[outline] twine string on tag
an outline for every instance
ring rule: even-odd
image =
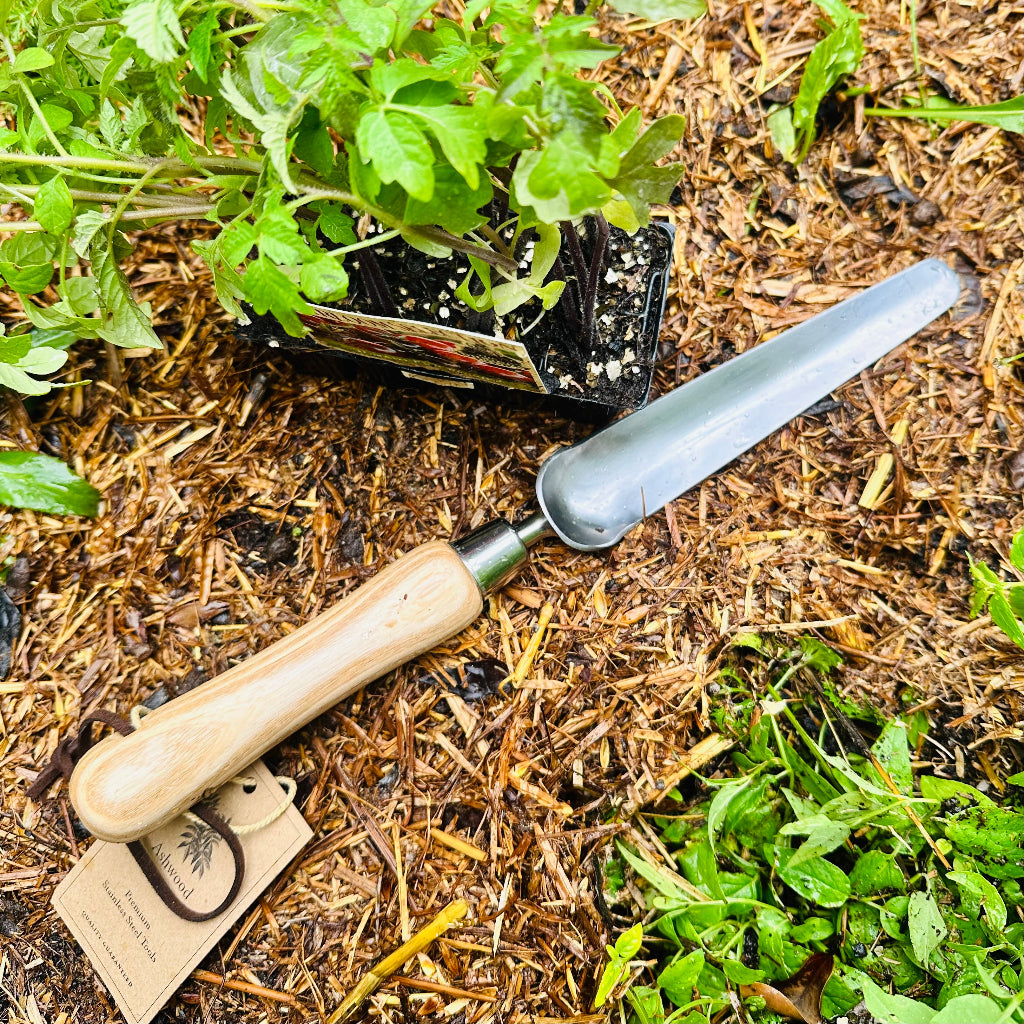
[[[188,907],[170,887],[141,840],[136,840],[126,844],[132,856],[157,895],[169,909],[184,920],[195,923],[208,921],[224,913],[234,901],[240,891],[245,871],[245,856],[239,837],[257,832],[267,827],[283,815],[294,800],[297,788],[295,780],[278,775],[277,780],[284,791],[284,796],[278,805],[260,820],[242,825],[232,825],[207,804],[200,802],[184,813],[191,822],[202,822],[223,839],[231,852],[234,864],[234,876],[228,893],[216,907],[208,911],[197,911]],[[81,721],[78,732],[63,739],[26,793],[31,799],[38,800],[52,783],[60,779],[68,780],[77,762],[95,742],[93,726],[106,725],[125,737],[140,726],[142,720],[151,709],[137,706],[132,709],[129,722],[114,713],[100,709],[92,712]],[[244,787],[255,786],[257,780],[243,776],[237,776],[229,781]]]

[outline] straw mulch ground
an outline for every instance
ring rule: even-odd
[[[612,26],[628,48],[609,80],[621,101],[688,115],[680,202],[667,212],[680,228],[657,387],[663,391],[921,257],[939,255],[962,272],[968,289],[959,308],[837,394],[820,414],[803,417],[599,556],[545,543],[526,572],[464,633],[347,701],[269,755],[274,768],[299,780],[299,805],[316,833],[311,845],[219,945],[159,1019],[165,1022],[303,1020],[331,1011],[374,962],[456,897],[468,900],[471,916],[369,1001],[366,1020],[603,1021],[591,1007],[609,928],[593,866],[614,834],[643,835],[642,808],[682,774],[709,728],[706,683],[734,633],[817,634],[845,654],[842,686],[882,707],[925,706],[949,761],[997,789],[1019,753],[1024,694],[1019,656],[986,618],[970,620],[968,554],[996,564],[1020,524],[1024,433],[1020,352],[1024,242],[1020,138],[989,128],[864,119],[862,99],[827,103],[819,143],[798,170],[772,155],[763,113],[795,87],[799,62],[819,36],[811,3],[720,4],[705,21],[631,32]],[[444,390],[383,390],[369,377],[334,383],[303,376],[236,343],[181,230],[146,236],[131,280],[154,307],[168,355],[129,360],[119,383],[99,350],[79,350],[75,373],[94,382],[25,411],[8,404],[5,443],[61,454],[105,493],[104,512],[94,523],[9,510],[2,515],[3,552],[18,558],[7,585],[26,618],[12,673],[0,686],[0,1006],[12,1022],[118,1020],[117,1011],[48,905],[51,890],[87,845],[62,794],[35,806],[23,791],[61,738],[89,708],[128,709],[158,689],[190,685],[256,653],[343,596],[403,550],[527,508],[543,455],[592,428]],[[924,81],[963,102],[996,102],[1023,91],[1024,23],[1015,4],[924,4],[918,33]],[[862,9],[867,54],[859,77],[890,103],[915,90],[910,29],[896,1],[867,0]],[[522,669],[519,684],[472,701],[448,697],[447,667],[488,657]],[[530,654],[546,601],[554,614]]]

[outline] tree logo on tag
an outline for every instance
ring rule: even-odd
[[[201,879],[211,864],[215,846],[223,841],[221,836],[205,822],[191,815],[190,823],[178,838],[182,839],[177,848],[185,850],[185,856],[192,868],[193,873],[198,873]],[[204,801],[202,805],[217,813],[216,800]],[[230,819],[224,819],[226,823]]]

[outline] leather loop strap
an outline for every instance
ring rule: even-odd
[[[234,861],[234,878],[228,893],[220,904],[210,911],[200,912],[191,909],[172,891],[145,846],[138,839],[127,844],[129,851],[158,896],[176,915],[189,922],[203,922],[219,916],[228,908],[238,895],[244,875],[244,854],[240,841],[227,822],[206,805],[197,804],[189,812],[199,818],[224,839],[231,851]]]
[[[208,806],[199,804],[191,808],[191,813],[201,820],[223,838],[231,852],[234,863],[234,876],[229,892],[220,904],[211,911],[199,912],[187,907],[170,888],[146,849],[139,840],[127,844],[131,854],[158,896],[176,915],[189,922],[201,922],[213,919],[223,913],[236,898],[241,888],[245,869],[244,852],[238,837],[226,821]],[[52,783],[60,779],[68,780],[77,762],[95,743],[93,727],[98,724],[108,726],[125,737],[135,730],[133,725],[114,713],[100,709],[90,713],[81,722],[77,733],[65,737],[56,748],[49,763],[43,768],[27,792],[31,799],[38,800]]]
[[[66,736],[58,745],[53,754],[50,761],[41,771],[26,794],[35,801],[58,779],[69,779],[76,763],[94,743],[95,739],[92,727],[97,724],[106,725],[122,735],[129,735],[133,730],[132,726],[118,715],[98,708],[81,720],[77,733]]]

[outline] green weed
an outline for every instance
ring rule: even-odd
[[[715,793],[682,815],[653,818],[672,860],[670,864],[621,843],[618,854],[644,881],[653,918],[644,953],[659,958],[652,984],[633,984],[624,995],[634,1020],[646,1024],[693,1024],[735,1016],[756,1021],[776,1020],[786,998],[804,1020],[817,1021],[844,1013],[862,1000],[878,1022],[907,1024],[1024,1022],[1022,974],[1024,967],[1024,810],[1002,805],[963,781],[918,772],[914,767],[927,722],[922,715],[887,721],[870,747],[821,686],[839,658],[825,646],[808,639],[792,652],[750,636],[739,642],[757,655],[750,673],[739,660],[718,697],[717,726],[735,735],[735,777],[707,780]],[[793,697],[798,687],[814,699]]]
[[[1004,130],[1024,135],[1024,93],[1022,95],[998,104],[988,105],[971,105],[959,104],[935,95],[925,97],[923,101],[911,106],[896,108],[874,107],[866,108],[864,113],[869,116],[900,117],[914,117],[945,124],[956,122],[965,122],[999,127]]]
[[[1005,582],[987,565],[971,558],[970,565],[975,587],[971,604],[971,614],[976,617],[986,606],[994,622],[1018,647],[1024,647],[1024,582]],[[1010,553],[1011,566],[1020,574],[1024,572],[1024,528],[1012,538]]]

